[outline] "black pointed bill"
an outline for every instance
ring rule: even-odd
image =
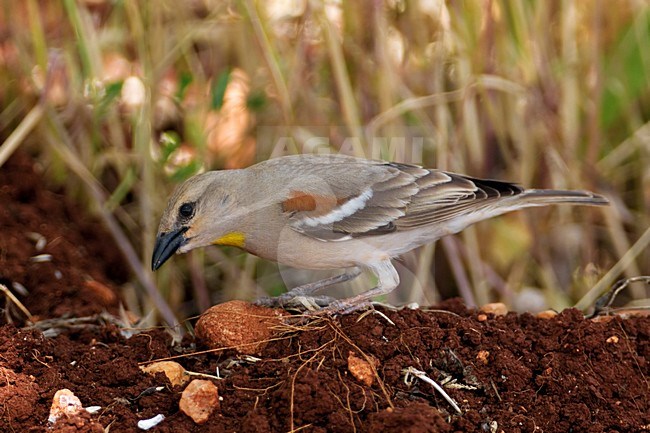
[[[184,236],[184,234],[188,229],[188,227],[181,227],[181,228],[164,233],[159,234],[156,239],[155,245],[152,258],[152,270],[155,271],[163,265],[187,240]]]

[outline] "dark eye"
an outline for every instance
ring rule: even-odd
[[[192,203],[185,203],[180,206],[179,210],[179,214],[182,218],[187,219],[191,218],[193,216],[194,212],[194,204]]]

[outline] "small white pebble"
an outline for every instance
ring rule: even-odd
[[[63,416],[72,416],[78,413],[82,408],[81,401],[68,389],[61,389],[55,393],[48,418],[48,422],[53,424],[54,423]]]
[[[84,408],[88,413],[93,414],[97,413],[103,408],[100,406],[90,406],[85,408]]]
[[[29,291],[25,288],[25,286],[20,283],[14,281],[13,283],[12,281],[12,287],[16,292],[22,296],[26,296],[29,295]]]
[[[63,276],[61,272],[62,271],[56,270],[55,269],[54,274],[55,278],[58,280],[62,279]]]
[[[39,263],[48,262],[52,261],[52,255],[50,254],[39,254],[41,255],[37,255],[30,258],[30,261],[34,263]]]
[[[244,355],[243,354],[242,359],[250,363],[254,363],[258,362],[262,360],[262,358],[255,357],[250,355]]]
[[[36,242],[35,249],[38,251],[42,251],[45,247],[47,243],[47,240],[43,237]]]
[[[154,427],[164,420],[165,416],[162,414],[158,414],[152,418],[138,421],[137,425],[140,429],[144,430],[148,430]]]
[[[42,234],[35,232],[29,232],[26,234],[28,238],[34,242],[35,242],[35,249],[38,251],[42,251],[47,244],[47,240]]]

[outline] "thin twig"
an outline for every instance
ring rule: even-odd
[[[426,373],[413,367],[408,367],[402,371],[405,376],[405,381],[408,381],[408,376],[411,375],[418,377],[421,380],[431,385],[445,398],[458,414],[463,414],[460,408],[457,404],[444,390],[439,384],[432,379],[427,376]]]
[[[13,294],[5,285],[1,284],[0,285],[0,291],[2,291],[8,299],[16,305],[31,322],[32,320],[32,315],[28,310]]]
[[[41,119],[44,112],[43,104],[39,103],[34,106],[21,122],[0,147],[0,168],[19,146],[30,132],[31,132]]]
[[[597,316],[604,311],[609,311],[611,306],[619,293],[623,290],[628,287],[629,284],[636,282],[644,282],[650,285],[650,276],[638,276],[620,280],[615,284],[612,287],[609,291],[596,300],[593,314],[587,316],[589,319]]]

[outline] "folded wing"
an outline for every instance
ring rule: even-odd
[[[440,223],[472,213],[495,204],[498,200],[522,194],[525,190],[511,183],[488,180],[481,180],[437,170],[429,170],[413,165],[394,163],[372,162],[350,158],[327,160],[319,182],[311,182],[308,187],[291,189],[282,204],[283,211],[290,215],[290,226],[296,231],[315,238],[329,241],[342,240],[363,236],[384,234],[399,230],[409,230]],[[309,175],[320,172],[312,164],[318,164],[319,157],[310,162]],[[313,188],[316,183],[321,186]]]

